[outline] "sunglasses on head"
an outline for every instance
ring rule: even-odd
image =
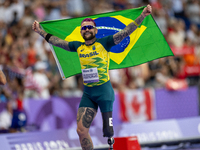
[[[95,28],[95,26],[89,25],[81,27],[81,30],[86,30],[88,27],[89,30]]]

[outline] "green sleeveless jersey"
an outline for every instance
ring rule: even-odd
[[[75,52],[77,52],[79,57],[80,62],[82,71],[83,81],[84,85],[89,87],[101,85],[109,81],[109,67],[110,57],[109,52],[112,46],[116,45],[114,44],[113,35],[110,35],[96,40],[93,44],[89,45],[87,45],[84,43],[76,41],[70,42],[69,41],[69,45],[70,51]]]

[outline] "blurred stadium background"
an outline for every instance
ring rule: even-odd
[[[32,31],[31,27],[34,20],[40,21],[71,18],[127,9],[134,8],[151,4],[153,8],[152,15],[170,46],[175,56],[162,58],[134,67],[110,71],[111,82],[115,90],[116,100],[114,106],[113,121],[115,132],[115,137],[126,137],[137,136],[142,150],[179,149],[188,149],[200,150],[200,136],[199,97],[200,53],[200,0],[0,0],[0,68],[5,74],[7,78],[7,84],[0,87],[0,138],[2,149],[9,150],[39,150],[46,149],[51,150],[80,149],[78,138],[76,131],[76,113],[82,92],[82,78],[80,74],[69,78],[63,81],[60,75],[48,43]],[[90,132],[96,149],[108,149],[107,139],[102,137],[102,125],[100,112],[99,112],[92,125]]]

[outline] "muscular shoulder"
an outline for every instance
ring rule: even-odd
[[[97,39],[97,42],[101,43],[105,48],[106,49],[109,51],[110,48],[115,45],[113,37],[113,35],[111,35],[101,38]]]
[[[84,43],[77,41],[71,41],[73,42],[69,42],[69,45],[70,51],[75,52],[77,51],[78,47],[79,47]]]

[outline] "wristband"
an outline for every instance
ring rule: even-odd
[[[53,35],[48,33],[45,38],[46,41],[48,42],[50,38],[50,37]]]
[[[139,26],[137,22],[134,20],[133,19],[133,23],[138,27]]]

